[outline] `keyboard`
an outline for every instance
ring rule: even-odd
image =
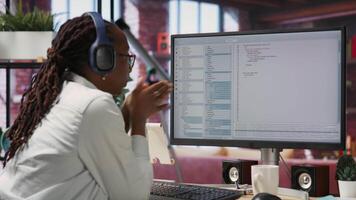
[[[152,186],[149,200],[235,200],[242,196],[242,192],[231,190],[218,188],[203,186],[192,185],[179,183],[168,182],[158,181],[154,181]]]

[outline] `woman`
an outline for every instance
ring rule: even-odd
[[[93,21],[90,16],[84,15],[68,21],[60,28],[48,52],[48,58],[32,81],[31,85],[22,98],[20,112],[8,133],[12,142],[5,159],[3,172],[0,177],[0,199],[27,199],[36,200],[43,199],[60,200],[79,199],[148,199],[152,178],[152,167],[149,161],[147,141],[145,137],[145,121],[152,114],[168,106],[163,103],[172,89],[172,85],[165,80],[149,86],[141,82],[127,99],[120,112],[112,97],[118,95],[126,85],[134,60],[134,56],[128,54],[129,47],[125,36],[121,30],[113,24],[106,22],[106,31],[114,46],[116,53],[116,66],[112,72],[104,76],[95,73],[89,65],[88,50],[96,38],[96,31]],[[130,128],[131,136],[125,134]]]

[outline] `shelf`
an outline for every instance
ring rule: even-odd
[[[27,69],[36,68],[40,68],[43,63],[33,62],[28,62],[16,63],[12,63],[0,62],[0,69]]]
[[[11,68],[9,69],[18,68],[37,68],[41,67],[41,66],[45,60],[44,58],[39,58],[37,59],[20,59],[12,60],[4,59],[0,59],[0,68],[2,69]]]

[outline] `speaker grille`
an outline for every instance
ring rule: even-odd
[[[239,180],[239,172],[237,168],[235,167],[231,167],[229,171],[229,178],[231,182],[237,182],[235,181]]]
[[[224,160],[222,164],[222,175],[224,183],[231,184],[235,183],[237,181],[241,184],[250,184],[251,186],[251,166],[253,165],[257,165],[258,163],[257,161],[245,160]]]
[[[312,183],[312,176],[311,178],[310,174],[306,173],[302,173],[299,175],[298,182],[299,186],[304,190],[309,191],[311,187]]]

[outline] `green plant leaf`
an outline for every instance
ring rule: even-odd
[[[9,14],[1,13],[0,18],[0,31],[54,31],[53,22],[54,15],[50,14],[49,12],[43,11],[35,7],[32,12],[29,12],[25,14],[23,12],[23,5],[21,0],[20,0],[17,6],[17,11],[15,15],[11,14]]]
[[[356,163],[354,159],[351,155],[343,155],[343,156],[339,158],[337,165],[336,172],[336,177],[338,180],[351,181],[356,181]]]

